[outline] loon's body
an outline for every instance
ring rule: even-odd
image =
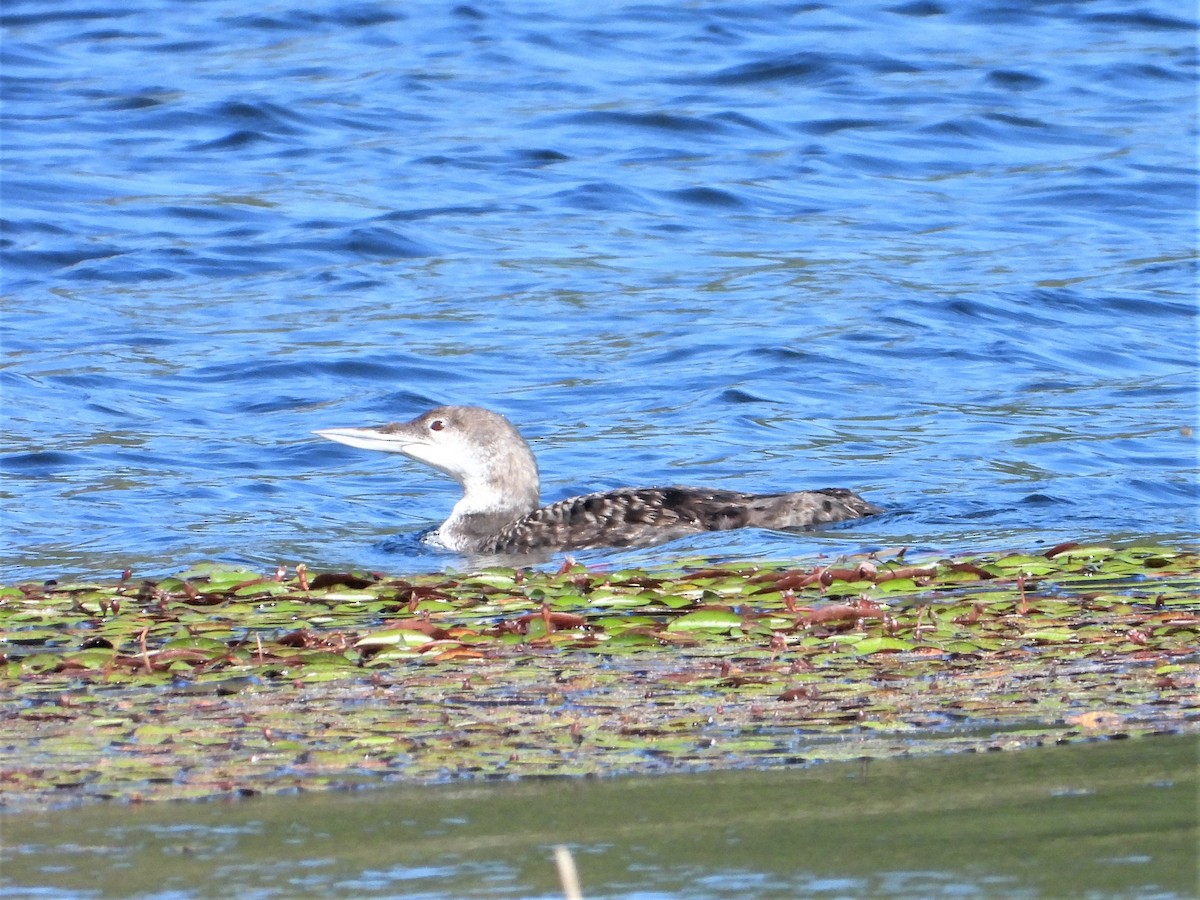
[[[514,426],[501,415],[477,407],[449,406],[436,408],[411,421],[374,428],[345,428],[316,431],[319,436],[359,448],[402,453],[448,474],[463,487],[463,495],[434,536],[445,548],[466,553],[502,555],[589,548],[646,546],[700,532],[739,528],[800,529],[874,515],[884,511],[845,488],[761,495],[718,490],[679,487],[625,488],[588,494],[541,506],[539,475],[533,452]]]

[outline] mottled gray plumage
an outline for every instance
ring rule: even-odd
[[[478,407],[445,406],[434,409],[411,421],[374,428],[327,429],[314,433],[354,447],[402,453],[439,469],[461,483],[463,495],[435,536],[448,549],[469,553],[511,554],[604,547],[646,546],[700,532],[739,528],[800,529],[878,514],[884,511],[844,488],[761,495],[682,487],[626,488],[578,496],[541,507],[538,470],[531,450],[514,426],[503,416]]]

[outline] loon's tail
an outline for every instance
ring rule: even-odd
[[[850,490],[838,488],[758,496],[754,497],[750,505],[749,525],[776,530],[801,529],[881,514],[885,510],[867,501]]]

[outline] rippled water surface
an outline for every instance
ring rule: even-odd
[[[198,558],[406,571],[456,564],[411,538],[447,513],[457,488],[431,469],[313,439],[311,429],[407,418],[438,402],[474,402],[504,411],[536,442],[547,499],[624,484],[685,483],[758,490],[847,485],[892,510],[887,517],[820,534],[723,533],[623,557],[648,563],[686,554],[781,557],[903,545],[950,550],[1138,537],[1177,543],[1196,535],[1195,22],[1188,4],[939,2],[579,4],[292,3],[11,0],[4,9],[3,269],[4,557],[0,580],[173,571]]]

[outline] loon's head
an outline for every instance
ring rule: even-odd
[[[449,475],[463,487],[464,497],[455,508],[458,513],[511,511],[530,512],[539,505],[539,477],[535,459],[528,445],[513,425],[501,415],[479,407],[443,406],[431,410],[411,421],[372,428],[337,428],[314,431],[319,436],[357,448],[400,453],[425,463]]]

